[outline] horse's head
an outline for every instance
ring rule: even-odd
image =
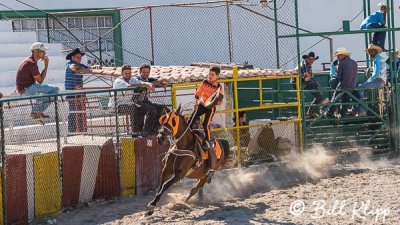
[[[167,108],[165,108],[165,114],[164,114],[160,117],[159,122],[161,125],[161,127],[157,136],[157,140],[159,144],[161,144],[168,140],[168,137],[176,137],[178,133],[179,134],[183,132],[182,129],[184,129],[183,124],[185,123],[185,119],[183,115],[181,115],[181,105],[179,105],[179,106],[176,110],[172,111],[171,111]]]

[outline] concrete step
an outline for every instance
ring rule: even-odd
[[[37,41],[37,36],[36,32],[0,32],[0,44],[8,44],[25,43],[29,43],[31,44]]]
[[[2,65],[0,68],[0,72],[5,71],[16,71],[22,62],[28,55],[25,57],[13,57],[3,58],[1,59]],[[66,61],[64,56],[50,56],[49,59],[49,70],[64,70],[65,68]],[[44,62],[40,61],[38,63],[39,69],[43,68],[43,63]]]
[[[32,54],[31,53],[30,48],[32,44],[33,43],[29,43],[9,44],[1,44],[1,39],[0,41],[0,61],[2,57],[3,58],[15,57],[19,57]],[[60,56],[65,57],[61,51],[63,45],[59,44],[49,44],[45,43],[45,46],[49,48],[49,50],[45,53],[49,56]]]
[[[10,20],[0,20],[0,32],[13,32],[12,27],[12,21]]]
[[[2,89],[11,88],[11,89],[15,88],[16,78],[16,71],[6,71],[4,72],[0,72],[0,80],[3,82],[0,82],[0,88]],[[65,79],[65,70],[48,70],[48,72],[45,81],[46,84],[57,83],[64,83]]]

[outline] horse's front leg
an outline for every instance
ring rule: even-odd
[[[167,161],[165,166],[163,172],[159,189],[154,198],[151,202],[149,202],[147,206],[147,210],[146,214],[148,215],[152,215],[154,211],[156,205],[159,200],[164,192],[175,183],[181,179],[185,176],[187,171],[181,170],[175,170],[174,168],[174,164],[169,164],[168,161]],[[173,159],[172,157],[173,161],[177,160],[174,158],[177,157],[176,155]],[[168,180],[165,179],[169,177],[170,177]],[[171,178],[170,176],[171,172],[172,174]],[[166,172],[164,174],[164,171],[168,171]],[[167,172],[170,171],[170,173]]]

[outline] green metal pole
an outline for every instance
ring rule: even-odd
[[[295,0],[295,15],[296,33],[297,53],[297,64],[299,68],[298,70],[299,82],[299,86],[301,94],[300,97],[301,101],[301,105],[304,106],[304,99],[303,94],[301,91],[301,84],[302,80],[299,78],[302,77],[302,72],[300,68],[300,62],[301,64],[300,57],[301,53],[300,49],[300,45],[299,26],[299,19],[298,4],[298,0]],[[303,134],[300,138],[303,140],[303,144],[302,148],[306,150],[307,148],[306,138],[304,138],[306,134],[306,130],[304,130]],[[303,130],[306,126],[305,121],[305,111],[304,107],[301,107],[303,112],[301,113],[302,115],[302,124]]]
[[[364,18],[366,18],[368,16],[367,11],[367,1],[369,0],[363,0],[363,6]],[[367,33],[364,34],[365,40],[365,48],[368,48],[369,42],[369,34]],[[369,54],[367,53],[365,53],[366,61],[368,69],[370,66]]]
[[[389,30],[389,39],[390,37],[389,45],[392,48],[389,48],[389,55],[390,69],[391,85],[392,91],[390,92],[391,96],[391,107],[392,105],[391,115],[388,116],[391,122],[391,143],[390,141],[392,152],[398,156],[399,150],[398,151],[399,142],[399,135],[397,130],[399,123],[398,108],[397,87],[398,89],[397,82],[397,71],[396,64],[394,64],[394,58],[390,51],[396,49],[395,40],[395,30]],[[389,28],[395,28],[394,1],[392,0],[387,0],[387,18],[390,18],[390,24]]]
[[[2,162],[1,169],[1,173],[2,197],[3,217],[3,224],[7,224],[7,219],[6,194],[6,167],[6,161],[5,142],[5,136],[4,129],[5,131],[4,122],[4,117],[3,102],[0,102],[0,123],[1,137],[0,141],[1,153],[1,164]]]

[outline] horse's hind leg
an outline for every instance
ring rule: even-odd
[[[204,186],[208,179],[208,176],[206,176],[198,180],[197,184],[192,188],[189,196],[187,197],[186,202],[193,196]]]

